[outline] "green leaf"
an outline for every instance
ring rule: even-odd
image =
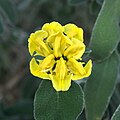
[[[86,114],[87,120],[101,120],[102,117],[105,111],[107,106],[108,106],[109,101],[114,89],[117,78],[118,70],[119,67],[118,62],[118,57],[114,52],[110,58],[102,62],[94,64],[93,68],[92,73],[87,82],[85,88],[85,92],[86,110]]]
[[[113,114],[120,103],[120,91],[119,93],[120,89],[120,84],[118,83],[115,87],[115,89],[110,101],[109,106],[109,112],[111,116],[111,112]],[[118,81],[119,79],[119,74],[118,76]]]
[[[42,81],[35,95],[34,106],[34,114],[35,120],[75,120],[78,115],[82,112],[83,108],[84,101],[83,96],[83,92],[80,86],[74,82],[73,81],[71,87],[68,91],[64,92],[56,92],[53,87],[51,83],[52,82],[47,80],[45,81],[46,80]]]
[[[77,5],[82,3],[86,1],[87,0],[68,0],[68,2],[72,5]]]
[[[112,120],[120,120],[120,104],[114,113],[111,119]]]
[[[91,56],[95,59],[100,61],[110,56],[113,52],[117,46],[118,43],[120,39],[120,35],[119,31],[120,31],[119,25],[120,11],[120,0],[104,0],[103,5],[97,19],[95,24],[93,30],[91,38],[90,49],[91,47],[92,52]]]
[[[120,41],[117,48],[119,55],[120,53]]]
[[[86,120],[85,111],[83,109],[83,111],[76,120]]]
[[[11,22],[15,22],[16,14],[15,10],[12,4],[9,0],[0,0],[0,9],[1,7],[3,14],[4,12],[6,16]]]

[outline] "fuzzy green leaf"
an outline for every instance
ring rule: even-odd
[[[117,48],[119,55],[120,53],[120,41]]]
[[[77,84],[73,82],[72,83],[71,87],[68,91],[64,92],[56,92],[52,86],[51,81],[43,80],[45,81],[42,81],[35,95],[34,106],[34,114],[35,120],[75,120],[76,118],[83,109],[83,105],[84,101],[83,96],[83,92],[80,86]]]
[[[120,120],[120,104],[114,113],[111,119],[112,120]]]
[[[92,52],[91,56],[95,59],[100,61],[110,56],[113,52],[117,46],[118,43],[120,39],[120,32],[119,34],[120,30],[119,26],[120,10],[120,0],[104,0],[103,5],[97,19],[95,24],[93,30],[91,38],[90,49],[91,47]]]
[[[111,96],[113,92],[117,78],[118,70],[118,57],[114,52],[110,58],[100,63],[96,63],[93,68],[92,73],[86,84],[85,88],[85,92],[86,110],[86,114],[87,120],[101,120],[102,117],[104,113],[109,102]]]

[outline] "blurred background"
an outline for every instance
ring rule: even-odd
[[[29,62],[31,58],[29,54],[27,46],[28,42],[28,38],[31,32],[33,32],[41,28],[42,25],[47,22],[57,21],[63,25],[67,23],[73,23],[80,27],[84,28],[84,34],[85,44],[88,45],[90,38],[92,29],[98,14],[104,0],[0,0],[0,120],[33,120],[33,102],[34,94],[38,87],[41,80],[40,78],[37,78],[31,75],[29,71]],[[114,93],[114,97],[113,97],[106,113],[105,117],[111,115],[115,109],[119,102],[116,102],[116,98],[120,100],[119,93]],[[84,120],[84,111],[81,118],[81,116],[77,119]],[[116,89],[120,89],[118,86]]]

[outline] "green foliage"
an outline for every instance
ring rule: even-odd
[[[68,2],[72,5],[77,5],[82,3],[86,1],[87,0],[68,0]]]
[[[37,120],[41,120],[43,116],[46,117],[53,116],[59,120],[75,120],[79,113],[77,120],[110,120],[112,116],[112,120],[119,120],[119,111],[120,107],[116,110],[117,107],[120,102],[120,78],[116,79],[118,69],[119,65],[117,59],[117,57],[114,51],[118,50],[118,54],[120,55],[120,36],[119,32],[120,12],[120,0],[0,0],[0,120],[33,120],[33,98],[36,91],[35,107],[36,115]],[[30,33],[41,28],[42,25],[46,22],[50,22],[52,21],[59,21],[63,25],[69,22],[74,23],[84,29],[84,37],[86,45],[89,43],[91,37],[90,49],[87,48],[84,56],[83,60],[87,61],[87,57],[89,60],[90,54],[94,61],[101,61],[97,63],[93,61],[93,68],[92,75],[87,79],[83,80],[82,88],[86,87],[85,88],[85,98],[86,102],[84,103],[84,94],[80,86],[73,82],[71,87],[69,91],[65,92],[56,92],[51,85],[50,81],[43,81],[39,87],[41,79],[33,77],[29,72],[28,67],[28,63],[30,59],[29,54],[27,48],[27,40]],[[83,103],[85,104],[85,108],[83,111]],[[98,13],[102,5],[102,8],[99,14]],[[94,28],[91,36],[93,25],[94,25]],[[43,110],[46,105],[47,109]],[[38,55],[37,58],[42,59]],[[48,120],[54,120],[49,118],[48,118]],[[94,24],[95,20],[96,21],[95,26]],[[47,102],[50,104],[45,104]],[[46,114],[49,116],[44,116]]]
[[[119,88],[120,84],[120,83],[117,83],[113,94],[112,96],[107,110],[106,110],[109,114],[108,118],[110,119],[117,108],[120,103],[120,91],[119,93],[120,89],[120,86]]]
[[[118,58],[115,53],[110,57],[110,58],[100,63],[95,63],[93,69],[92,74],[88,80],[85,87],[85,92],[86,110],[86,115],[88,120],[101,120],[102,116],[103,116],[106,109],[109,103],[110,99],[111,96],[115,87],[116,79],[117,81],[118,69]]]
[[[112,117],[111,120],[119,120],[120,118],[120,105],[119,105]]]
[[[5,14],[8,19],[12,22],[16,22],[15,21],[16,14],[14,9],[15,9],[12,4],[10,0],[0,0],[0,6],[2,10],[3,14]]]
[[[117,48],[117,49],[120,55],[120,41]]]
[[[96,0],[97,3],[101,5],[102,4],[104,0]]]
[[[80,86],[73,82],[72,83],[72,87],[68,90],[70,91],[64,92],[56,92],[52,86],[51,81],[42,81],[42,82],[39,87],[36,93],[34,103],[34,115],[36,120],[75,120],[78,115],[82,112],[83,108],[84,101],[83,98],[84,97],[83,92]]]
[[[120,7],[119,8],[120,4],[120,0],[115,0],[117,1],[111,0],[105,0],[103,4],[102,8],[99,14],[95,24],[93,30],[92,34],[90,47],[92,50],[93,51],[91,55],[92,55],[93,58],[99,61],[100,61],[106,58],[111,55],[116,48],[118,43],[120,39],[120,35],[119,33],[120,29],[119,27]]]

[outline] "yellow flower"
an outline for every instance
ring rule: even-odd
[[[85,66],[82,64],[86,64],[82,62],[78,62],[82,60],[82,55],[84,54],[85,50],[85,45],[83,42],[83,32],[82,28],[80,28],[73,24],[68,24],[64,26],[63,26],[57,22],[50,22],[52,23],[47,23],[43,25],[42,30],[39,30],[34,33],[31,34],[28,40],[28,46],[31,56],[33,56],[32,60],[30,62],[30,70],[33,75],[44,79],[51,80],[54,88],[57,91],[66,91],[70,88],[71,84],[71,80],[78,80],[87,77],[91,74],[92,65],[92,61],[90,59],[88,62]],[[36,57],[40,56],[44,59],[40,59]]]

